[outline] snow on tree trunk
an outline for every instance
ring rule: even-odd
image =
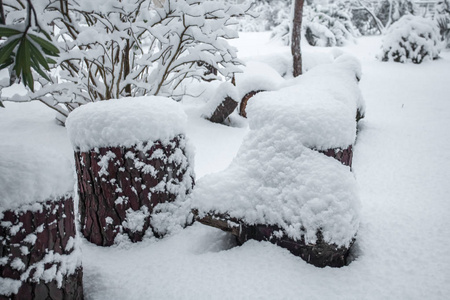
[[[302,57],[300,44],[301,38],[301,34],[302,20],[304,0],[294,0],[294,11],[292,31],[291,42],[291,51],[293,58],[293,76],[296,77],[302,74]]]
[[[18,292],[10,295],[10,299],[83,299],[82,276],[82,267],[75,267],[81,254],[75,247],[76,232],[73,199],[63,197],[58,200],[40,203],[37,211],[34,205],[33,209],[21,211],[9,210],[3,212],[3,216],[0,220],[0,248],[1,258],[0,273],[4,282],[18,287]]]
[[[173,185],[178,185],[183,182],[184,178],[189,170],[189,164],[181,164],[179,160],[186,160],[185,147],[185,137],[181,135],[171,139],[167,144],[160,141],[150,142],[129,147],[109,147],[97,148],[87,152],[76,152],[75,157],[80,197],[79,209],[81,217],[81,232],[89,241],[98,245],[107,246],[113,245],[118,234],[124,234],[133,242],[140,242],[150,227],[156,237],[164,233],[152,227],[151,220],[155,207],[166,202],[174,202],[178,196],[178,189],[173,189]]]
[[[161,237],[189,224],[192,218],[185,197],[192,189],[194,182],[192,153],[184,133],[187,118],[181,106],[169,98],[159,97],[143,97],[118,99],[90,104],[78,108],[71,113],[67,121],[68,132],[75,150],[75,159],[80,199],[79,208],[81,219],[81,231],[88,240],[97,245],[109,246],[124,238],[136,242],[141,241],[144,236],[152,236]]]
[[[224,82],[219,85],[215,94],[205,106],[204,111],[202,115],[207,119],[212,122],[217,123],[223,123],[230,114],[235,110],[239,103],[234,99],[238,99],[238,95],[235,86],[229,82]]]
[[[79,239],[76,234],[73,194],[74,180],[71,165],[68,159],[49,149],[33,148],[21,145],[20,147],[14,146],[3,146],[0,156],[0,299],[83,299],[81,255],[79,248]]]

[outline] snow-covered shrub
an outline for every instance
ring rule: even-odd
[[[339,4],[331,5],[325,8],[313,7],[308,15],[308,17],[304,27],[305,33],[305,37],[310,45],[317,46],[343,46],[349,41],[354,41],[354,38],[360,34],[353,25],[351,21],[351,11]]]
[[[271,30],[279,25],[284,21],[289,20],[290,16],[290,2],[282,0],[258,0],[253,2],[252,9],[251,8],[252,14],[251,15],[247,15],[239,19],[239,23],[238,28],[239,31],[266,31]]]
[[[425,59],[436,59],[438,56],[442,47],[437,26],[432,20],[417,16],[408,15],[403,17],[391,26],[384,37],[382,45],[382,53],[379,55],[382,61],[392,61],[405,63],[410,61],[419,64]]]
[[[237,37],[237,32],[230,27],[237,24],[236,18],[245,15],[250,5],[230,5],[220,1],[163,0],[161,5],[153,5],[153,1],[143,0],[106,0],[93,6],[92,0],[68,1],[60,2],[47,0],[35,5],[37,18],[36,22],[53,34],[61,54],[53,68],[51,82],[42,80],[42,74],[35,74],[39,82],[35,90],[23,96],[16,95],[2,100],[19,102],[38,100],[53,108],[65,116],[76,107],[87,102],[132,96],[155,95],[166,95],[173,96],[179,91],[183,92],[182,82],[191,79],[209,79],[216,78],[215,72],[222,78],[232,79],[234,73],[239,71],[240,62],[237,58],[235,49],[228,44],[226,40]],[[27,4],[23,9],[19,6],[6,10],[6,21],[14,26],[27,15]]]
[[[400,19],[403,15],[414,15],[416,12],[416,8],[413,0],[383,0],[379,2],[379,3],[376,9],[376,15],[383,25],[387,28],[392,24]]]
[[[436,8],[435,15],[434,17],[436,21],[439,28],[439,31],[441,35],[441,39],[446,42],[446,47],[450,49],[450,0],[442,0],[437,2]]]

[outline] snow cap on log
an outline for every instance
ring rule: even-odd
[[[243,73],[238,73],[235,75],[236,83],[239,93],[239,98],[244,97],[248,93],[254,91],[270,91],[277,90],[284,81],[284,80],[278,72],[267,64],[260,62],[253,61],[246,63]]]
[[[66,126],[68,130],[68,134],[75,151],[85,152],[96,147],[121,146],[129,147],[143,141],[166,141],[180,134],[185,134],[185,130],[187,121],[187,117],[181,105],[169,98],[153,96],[143,97],[114,99],[106,101],[100,101],[84,105],[74,110],[67,119]]]
[[[32,204],[49,200],[56,200],[63,196],[73,193],[74,184],[75,180],[70,160],[50,148],[16,144],[14,145],[2,145],[0,148],[0,216],[3,211],[21,209],[32,210]]]
[[[228,97],[237,102],[240,100],[237,90],[235,86],[229,82],[223,82],[218,86],[214,95],[206,104],[203,109],[202,116],[208,119],[212,116],[217,109],[219,105],[223,103],[224,99]]]
[[[332,64],[324,64],[314,67],[303,75],[285,83],[285,87],[277,91],[256,94],[253,100],[249,102],[247,109],[250,128],[254,130],[261,129],[273,132],[282,132],[306,147],[322,150],[337,148],[345,149],[354,143],[356,136],[356,115],[358,110],[363,108],[363,102],[354,71],[353,60],[349,60],[352,64],[336,61]]]
[[[301,145],[295,137],[286,128],[280,127],[277,132],[263,129],[251,130],[245,139],[237,155],[229,167],[224,171],[206,176],[199,180],[191,196],[193,208],[198,210],[200,218],[206,214],[224,214],[242,221],[250,225],[275,225],[281,228],[284,234],[295,241],[305,238],[305,242],[314,244],[317,240],[317,232],[320,230],[326,243],[349,247],[359,227],[359,203],[354,175],[336,160]]]

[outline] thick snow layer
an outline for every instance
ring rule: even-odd
[[[254,91],[268,91],[277,90],[284,81],[284,80],[278,72],[267,64],[259,62],[251,61],[246,64],[245,68],[243,68],[243,73],[237,73],[235,76],[236,82],[236,86],[238,89],[240,98],[244,97],[248,93]]]
[[[185,132],[187,118],[180,104],[168,98],[151,96],[149,97],[129,98],[115,99],[107,101],[101,101],[84,105],[74,110],[67,119],[66,124],[68,131],[69,137],[75,150],[85,152],[96,147],[119,146],[124,146],[128,147],[136,144],[140,142],[160,140],[167,140]]]
[[[227,170],[205,177],[199,181],[192,194],[193,206],[202,213],[215,212],[244,220],[248,224],[267,224],[278,225],[283,228],[289,237],[299,240],[304,234],[306,243],[315,243],[317,230],[321,229],[326,242],[347,246],[356,233],[359,224],[358,213],[358,200],[355,188],[355,180],[349,169],[333,159],[303,146],[296,136],[291,134],[290,127],[276,126],[250,131],[243,143],[237,156]],[[303,232],[300,227],[306,228]]]
[[[66,157],[48,147],[33,147],[16,142],[16,144],[0,144],[0,211],[19,209],[26,205],[49,200],[56,200],[63,196],[73,193],[74,182],[75,182],[70,160]]]

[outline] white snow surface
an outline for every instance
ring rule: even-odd
[[[96,147],[119,146],[129,147],[139,142],[154,141],[158,140],[165,141],[185,132],[187,117],[181,105],[171,99],[163,97],[150,96],[148,97],[128,98],[116,99],[91,103],[81,106],[69,114],[66,123],[68,134],[73,146],[76,151],[86,152]]]
[[[7,140],[7,144],[0,144],[0,213],[6,210],[13,210],[22,208],[26,205],[49,200],[56,200],[68,194],[72,194],[75,182],[71,164],[69,159],[60,153],[49,147],[41,146],[32,147],[18,141],[14,144]]]
[[[193,207],[198,209],[201,214],[215,212],[243,220],[246,224],[265,224],[278,225],[286,232],[287,236],[296,240],[305,237],[306,243],[315,243],[317,230],[321,229],[325,242],[347,247],[357,231],[359,224],[358,212],[359,201],[355,185],[355,180],[349,169],[334,159],[304,147],[288,127],[278,126],[275,122],[273,127],[267,127],[249,132],[230,167],[224,171],[204,177],[197,184],[191,196]]]
[[[363,72],[360,85],[367,107],[366,118],[362,121],[354,153],[353,170],[359,186],[361,202],[361,223],[356,242],[356,259],[348,266],[337,269],[329,268],[319,269],[292,255],[286,250],[266,242],[251,241],[237,247],[231,236],[219,230],[196,224],[162,240],[145,239],[142,243],[105,248],[82,242],[85,299],[346,299],[438,299],[448,299],[450,292],[450,256],[446,255],[450,247],[450,204],[448,197],[450,189],[450,139],[447,132],[450,127],[450,87],[447,82],[450,75],[450,52],[442,51],[440,60],[424,62],[420,65],[381,62],[375,59],[381,44],[381,37],[364,37],[342,49],[355,55],[361,60]],[[23,104],[5,103],[6,109],[0,108],[0,144],[26,144],[36,147],[46,145],[73,161],[73,151],[64,128],[53,123],[54,112],[40,103],[33,102]],[[199,112],[205,101],[183,101],[183,107],[188,115],[186,134],[196,147],[195,171],[198,178],[226,169],[237,153],[243,138],[249,132],[247,127],[235,128],[211,123],[201,118]],[[239,55],[250,57],[287,52],[287,48],[268,41],[271,33],[243,33],[241,38],[230,42],[239,49]],[[305,52],[326,53],[331,49],[302,45]],[[5,282],[0,279],[0,292]]]

